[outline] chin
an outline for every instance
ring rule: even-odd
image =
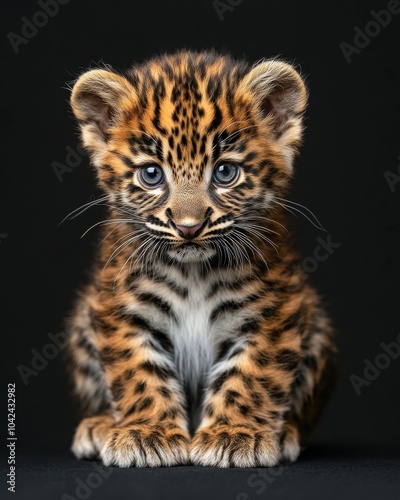
[[[189,263],[204,262],[208,260],[213,257],[216,253],[214,249],[206,247],[201,246],[197,244],[191,243],[187,243],[176,248],[168,250],[168,256],[172,259],[178,262],[185,263]]]

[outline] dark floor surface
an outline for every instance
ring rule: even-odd
[[[302,500],[325,499],[345,500],[372,499],[377,500],[400,499],[400,449],[358,446],[320,445],[307,448],[296,463],[271,469],[224,469],[183,466],[172,468],[122,469],[101,467],[97,462],[78,461],[70,454],[21,454],[18,459],[15,495],[9,492],[2,484],[0,498],[10,498],[36,500],[108,499],[113,500],[215,500],[286,499]]]

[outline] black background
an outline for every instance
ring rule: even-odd
[[[48,333],[61,331],[63,318],[71,306],[75,290],[83,280],[95,249],[95,230],[80,240],[81,233],[102,218],[101,210],[93,209],[73,220],[58,224],[72,210],[99,195],[86,157],[59,181],[51,164],[56,161],[65,164],[67,145],[76,150],[79,136],[69,108],[68,83],[89,67],[108,62],[118,71],[158,53],[182,48],[201,49],[213,47],[254,62],[262,58],[278,56],[295,63],[305,75],[310,92],[304,148],[296,163],[291,199],[307,206],[317,215],[334,242],[341,244],[310,276],[326,300],[337,330],[340,353],[338,385],[313,439],[322,442],[396,443],[400,443],[400,411],[399,394],[400,356],[358,395],[349,380],[352,373],[363,377],[364,359],[373,361],[382,350],[379,343],[394,341],[400,332],[399,303],[400,237],[400,183],[391,190],[383,173],[389,171],[397,174],[400,162],[399,125],[400,14],[392,16],[392,21],[347,63],[340,47],[341,41],[353,44],[354,26],[363,29],[372,18],[369,10],[387,8],[387,0],[351,2],[260,1],[244,0],[220,19],[211,1],[70,1],[16,53],[7,38],[8,32],[21,33],[23,15],[30,20],[39,9],[38,2],[10,2],[2,8],[1,147],[1,185],[0,254],[2,302],[1,329],[5,343],[4,382],[16,382],[18,450],[66,450],[69,446],[78,417],[61,353],[25,385],[17,370],[19,365],[31,366],[32,348],[40,352],[48,342]],[[299,245],[305,257],[312,256],[319,237],[328,237],[300,216],[293,221]]]

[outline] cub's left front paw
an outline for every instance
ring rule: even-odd
[[[100,452],[100,457],[105,466],[132,467],[156,467],[182,465],[188,463],[188,453],[189,437],[184,430],[172,424],[170,425],[140,425],[125,427],[115,428],[110,431],[107,439]]]
[[[200,429],[194,436],[191,444],[190,459],[194,465],[225,467],[251,467],[274,466],[278,463],[280,454],[279,446],[276,439],[271,432],[266,429],[257,429],[241,425],[229,426],[231,425],[216,425],[209,428]]]

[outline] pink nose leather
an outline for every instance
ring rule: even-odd
[[[176,224],[175,226],[179,234],[183,237],[187,239],[191,239],[194,238],[195,234],[202,228],[201,224],[192,225],[190,226],[186,225],[182,225]]]

